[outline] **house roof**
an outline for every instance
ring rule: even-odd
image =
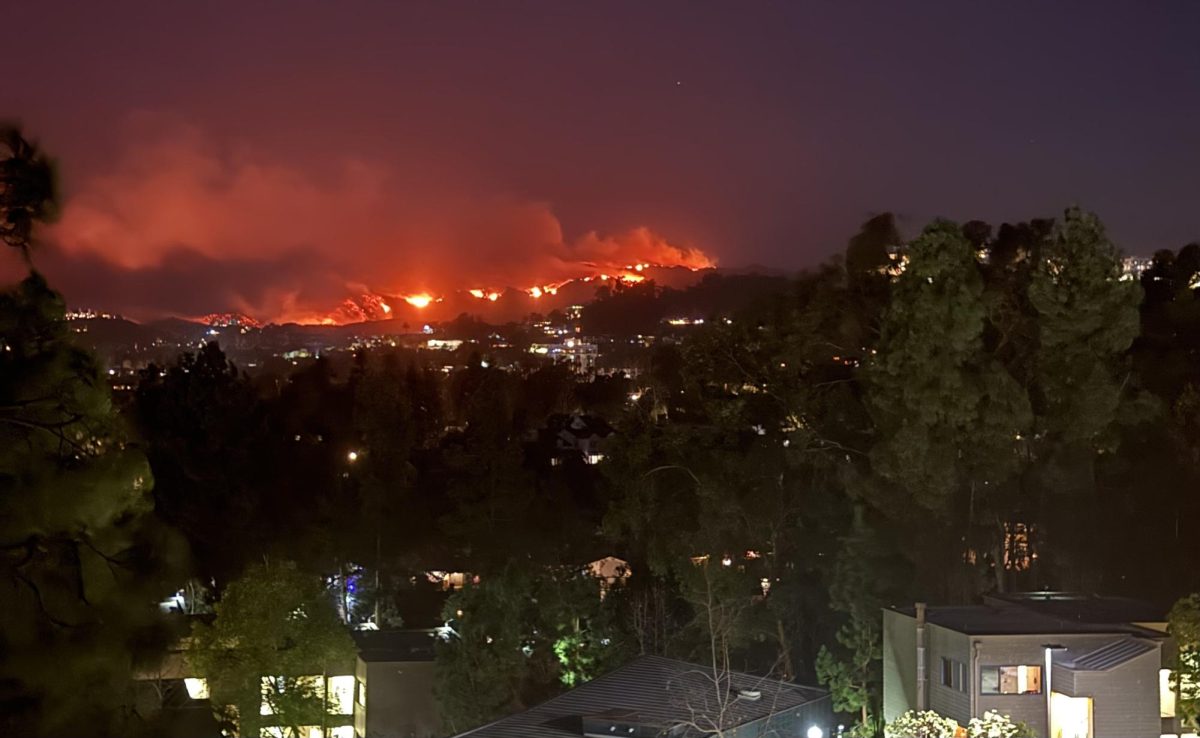
[[[473,738],[560,738],[583,735],[583,723],[608,720],[666,727],[678,724],[696,713],[716,715],[724,704],[725,717],[721,722],[727,727],[740,725],[828,699],[827,691],[737,672],[728,673],[729,691],[718,701],[711,668],[656,656],[642,656],[615,670],[530,709],[461,734]],[[759,693],[757,700],[737,697],[738,690],[752,690]]]
[[[354,631],[352,635],[358,649],[358,655],[365,662],[408,662],[433,661],[435,654],[435,633],[431,630],[383,630],[381,631]]]
[[[547,419],[547,430],[561,437],[584,439],[594,437],[604,439],[615,431],[603,418],[588,414],[554,414]]]
[[[1055,662],[1075,671],[1106,671],[1121,665],[1156,648],[1153,642],[1142,639],[1129,637],[1112,641],[1098,648],[1076,655],[1068,651],[1064,658],[1056,658]]]
[[[989,600],[987,604],[962,606],[928,607],[926,611],[926,622],[969,635],[1057,635],[1080,634],[1126,634],[1152,638],[1162,634],[1133,624],[1140,621],[1118,617],[1125,612],[1118,609],[1106,610],[1102,602],[1100,607],[1089,609],[1084,602],[1076,602],[1069,608],[1043,608],[1010,601]],[[892,607],[897,612],[915,618],[915,607]]]
[[[984,597],[984,604],[1012,605],[1035,611],[1045,615],[1067,621],[1091,623],[1133,623],[1166,622],[1166,613],[1162,608],[1151,603],[1135,599],[1082,593],[1047,591],[1043,592],[993,594]]]

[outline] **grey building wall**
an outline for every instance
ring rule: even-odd
[[[883,701],[884,719],[889,722],[908,710],[916,708],[916,619],[890,610],[883,610]]]
[[[1160,649],[1156,648],[1106,672],[1077,672],[1075,680],[1076,696],[1089,696],[1093,698],[1093,721],[1096,738],[1157,738],[1161,733],[1162,722],[1159,713],[1158,675],[1161,659]]]
[[[1155,738],[1161,734],[1157,690],[1159,654],[1158,648],[1109,671],[1073,672],[1059,665],[1052,669],[1049,689],[1070,696],[1088,696],[1093,698],[1093,726],[1096,738]],[[1049,641],[1081,653],[1093,650],[1113,641],[1114,636],[1077,635],[1052,636],[990,636],[973,638],[979,643],[976,679],[980,668],[987,666],[1038,665],[1044,667],[1046,645]],[[978,695],[974,712],[977,717],[988,710],[994,710],[1029,724],[1040,736],[1048,735],[1045,691],[1047,684],[1043,673],[1043,693],[1033,695]]]
[[[977,637],[972,640],[978,643],[975,687],[977,696],[975,716],[981,716],[985,711],[992,710],[1009,715],[1012,719],[1028,723],[1041,736],[1049,735],[1046,717],[1046,673],[1042,675],[1042,693],[1026,695],[985,695],[979,692],[978,676],[982,668],[992,666],[1011,666],[1028,665],[1041,667],[1044,672],[1045,660],[1045,645],[1050,642],[1084,651],[1099,647],[1112,641],[1113,636],[1033,635],[989,636]],[[1061,668],[1050,672],[1051,689],[1058,691],[1060,686],[1070,687],[1066,679],[1061,686],[1054,679],[1063,672]]]
[[[927,627],[927,673],[929,681],[929,708],[946,717],[954,719],[961,725],[966,725],[972,716],[970,699],[972,678],[970,637],[930,623]],[[942,658],[947,658],[963,665],[965,676],[961,690],[942,684]]]
[[[355,709],[364,717],[355,716],[364,738],[428,738],[442,735],[437,705],[434,696],[434,665],[433,661],[391,662],[378,661],[366,662],[359,660],[357,674],[366,687],[366,710]]]
[[[1107,671],[1075,672],[1056,665],[1049,676],[1043,674],[1042,693],[1025,695],[982,695],[980,677],[982,667],[1027,665],[1045,667],[1045,645],[1051,642],[1067,647],[1076,653],[1084,653],[1110,643],[1116,635],[1054,635],[969,636],[931,624],[927,626],[927,664],[929,708],[963,724],[991,709],[1029,724],[1038,735],[1048,735],[1046,688],[1071,696],[1092,696],[1094,738],[1157,738],[1160,734],[1158,675],[1162,659],[1160,647]],[[888,721],[916,706],[916,619],[885,609],[883,616],[883,659],[884,719]],[[941,657],[953,658],[967,664],[968,687],[963,693],[941,684]]]

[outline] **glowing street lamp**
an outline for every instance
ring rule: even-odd
[[[359,452],[352,450],[347,454],[347,458],[350,463],[353,463],[357,461],[359,457]]]

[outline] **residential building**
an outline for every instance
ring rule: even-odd
[[[596,416],[584,414],[554,414],[548,418],[545,429],[541,432],[542,442],[552,449],[551,464],[560,465],[564,459],[573,456],[580,458],[587,464],[596,464],[604,459],[603,447],[604,441],[615,431],[608,423]]]
[[[598,346],[594,343],[585,342],[575,338],[570,338],[558,343],[535,343],[531,345],[529,351],[534,354],[544,356],[557,363],[567,363],[579,374],[590,374],[594,372],[599,354]]]
[[[654,656],[642,656],[615,670],[530,709],[460,734],[458,738],[597,738],[615,736],[630,738],[653,738],[664,735],[683,737],[717,733],[742,738],[822,738],[830,735],[833,719],[828,691],[738,672],[714,672],[710,667]]]
[[[398,630],[394,631],[356,631],[353,635],[358,650],[355,661],[328,665],[325,674],[308,677],[314,685],[322,685],[331,708],[322,725],[300,726],[301,738],[425,738],[441,735],[433,692],[434,630]],[[220,731],[212,715],[207,682],[193,673],[185,655],[189,640],[183,637],[171,651],[137,669],[135,686],[141,713],[148,715],[169,734],[199,738],[219,738]],[[284,736],[284,728],[263,728],[263,736]],[[262,716],[270,715],[270,707],[264,699]],[[272,677],[263,676],[264,690]]]
[[[1152,606],[1128,599],[1047,592],[986,597],[981,605],[942,607],[898,607],[883,610],[884,719],[889,721],[908,710],[932,710],[965,726],[971,719],[993,710],[1030,725],[1037,735],[1053,738],[1152,738],[1179,734],[1171,691],[1168,686],[1170,646],[1163,613]]]
[[[434,696],[434,654],[435,633],[431,630],[400,630],[396,631],[358,631],[354,636],[358,649],[355,672],[356,682],[354,713],[354,738],[428,738],[441,735],[438,708]]]

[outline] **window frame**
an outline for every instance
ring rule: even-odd
[[[962,693],[966,693],[968,683],[966,673],[966,666],[965,662],[943,656],[941,660],[940,681],[941,686],[954,691]]]
[[[1045,681],[1044,666],[1037,664],[989,664],[980,666],[979,687],[979,694],[987,696],[1003,696],[1010,697],[1033,696],[1041,696],[1045,694]],[[1008,692],[1002,691],[1002,670],[1008,669],[1017,670],[1023,667],[1030,670],[1037,670],[1037,691],[1023,691]],[[995,690],[991,691],[985,688],[984,677],[989,672],[995,672]]]

